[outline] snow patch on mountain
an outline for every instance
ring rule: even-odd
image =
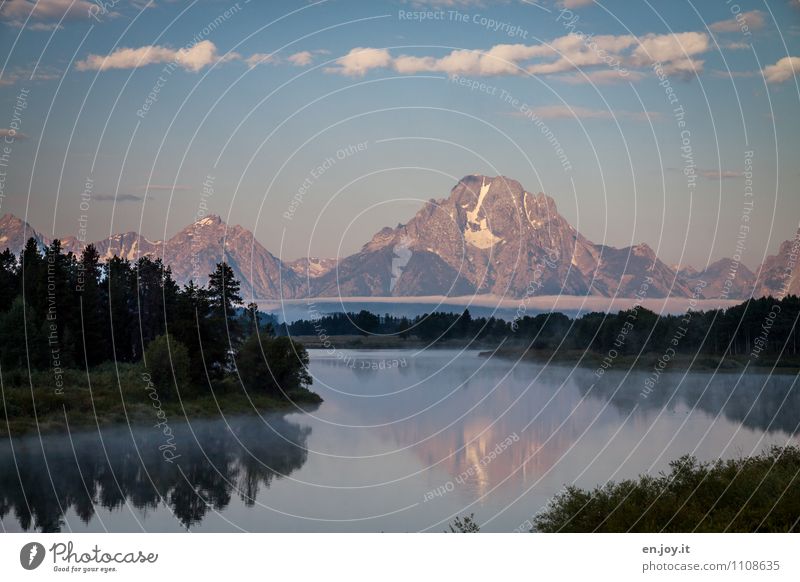
[[[492,247],[503,239],[495,235],[489,228],[487,218],[479,219],[478,217],[482,207],[483,202],[491,187],[491,181],[487,184],[484,177],[480,191],[478,200],[474,210],[466,212],[467,220],[464,230],[464,237],[467,243],[481,249],[486,249]]]

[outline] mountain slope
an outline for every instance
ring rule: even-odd
[[[459,181],[446,198],[429,200],[408,223],[378,231],[357,253],[340,259],[300,259],[285,263],[266,250],[247,228],[225,224],[218,216],[208,216],[186,227],[166,241],[150,241],[134,232],[114,235],[94,243],[104,261],[115,255],[134,261],[142,256],[161,257],[172,269],[174,277],[181,285],[191,280],[203,285],[218,261],[227,260],[242,283],[245,300],[337,296],[407,296],[491,294],[519,298],[557,294],[632,297],[646,289],[646,297],[691,297],[700,280],[707,283],[701,294],[707,298],[745,299],[755,285],[755,296],[800,293],[800,229],[794,239],[783,242],[777,254],[767,258],[755,275],[743,265],[722,258],[700,272],[688,267],[679,270],[662,262],[647,244],[619,248],[593,243],[578,232],[558,211],[554,200],[542,193],[531,194],[519,182],[503,176],[470,175]],[[51,241],[11,214],[0,217],[0,249],[8,247],[18,255],[30,235],[44,248]],[[72,236],[61,239],[65,250],[80,254],[83,244]]]
[[[20,253],[24,247],[28,239],[32,237],[36,239],[42,249],[48,245],[50,241],[37,232],[26,222],[11,214],[5,214],[0,219],[0,252],[7,248],[16,254]]]
[[[756,296],[771,295],[782,298],[789,294],[800,295],[800,229],[798,229],[793,239],[786,240],[780,246],[777,254],[768,256],[759,270],[756,285]]]
[[[217,216],[209,216],[188,226],[166,241],[151,241],[134,232],[114,235],[94,243],[103,262],[116,255],[134,262],[145,255],[154,258],[160,257],[172,268],[173,276],[178,283],[184,284],[191,280],[204,285],[217,263],[225,259],[231,266],[242,285],[242,295],[247,300],[254,298],[290,298],[306,294],[304,280],[270,253],[256,240],[251,232],[238,225],[228,226]],[[22,250],[27,239],[33,236],[43,248],[50,244],[51,240],[38,233],[28,224],[8,213],[0,219],[0,248],[10,248],[16,255]],[[74,236],[62,238],[62,247],[66,252],[81,253],[85,245]]]
[[[553,199],[541,193],[531,195],[516,181],[502,176],[490,177],[474,175],[463,178],[452,190],[448,198],[430,201],[405,225],[381,230],[358,253],[342,260],[337,269],[321,276],[311,288],[314,295],[456,295],[475,292],[517,297],[560,294],[575,295],[590,294],[632,296],[647,276],[654,278],[648,289],[651,297],[692,295],[689,287],[645,245],[622,249],[594,244],[579,233],[559,214]],[[395,282],[392,286],[393,265]],[[396,267],[405,260],[405,266]]]
[[[258,242],[250,231],[238,225],[229,226],[217,216],[207,216],[180,231],[165,243],[161,253],[164,262],[172,267],[174,278],[182,283],[191,280],[204,285],[217,263],[226,260],[242,284],[242,296],[247,300],[254,298],[290,298],[305,294],[303,282],[298,275],[270,253]]]
[[[731,259],[721,259],[711,264],[701,272],[691,268],[682,269],[679,274],[693,287],[701,282],[706,284],[703,292],[705,296],[711,298],[736,299],[748,297],[753,291],[755,280],[755,274],[743,264],[735,262]]]

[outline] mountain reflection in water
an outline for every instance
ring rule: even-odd
[[[310,370],[324,403],[311,413],[242,417],[231,421],[209,420],[174,426],[177,459],[171,465],[162,457],[163,434],[151,426],[107,428],[64,435],[28,436],[0,442],[0,524],[4,530],[125,531],[442,531],[453,516],[474,513],[485,531],[513,531],[570,483],[584,488],[667,469],[669,461],[690,453],[705,461],[754,454],[772,445],[799,444],[800,392],[794,375],[665,372],[646,399],[641,396],[650,370],[612,369],[598,379],[593,369],[482,358],[474,351],[339,350],[333,357],[325,350],[311,350]]]

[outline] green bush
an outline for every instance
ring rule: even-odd
[[[640,476],[638,480],[628,480],[587,491],[571,486],[554,498],[544,511],[533,519],[533,531],[548,532],[668,532],[673,533],[694,532],[796,532],[800,527],[800,447],[774,447],[761,455],[733,460],[699,463],[694,457],[685,456],[671,463],[671,472],[657,476]]]
[[[188,351],[184,345],[166,334],[157,337],[149,343],[145,351],[146,370],[160,397],[167,400],[177,397],[178,393],[185,395],[190,385],[189,381],[190,367]]]
[[[253,334],[242,345],[237,358],[237,367],[243,383],[248,390],[263,391],[275,395],[282,395],[306,389],[313,381],[307,370],[309,359],[307,351],[303,345],[286,337],[272,337]]]

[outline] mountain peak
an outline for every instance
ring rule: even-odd
[[[511,178],[501,175],[494,176],[494,177],[481,174],[472,174],[466,176],[461,179],[454,189],[461,184],[473,188],[477,187],[479,189],[488,185],[502,185],[506,188],[513,191],[523,191],[522,185],[517,181]]]
[[[196,226],[216,226],[223,225],[224,222],[219,215],[209,214],[202,218],[195,221],[194,224]]]
[[[27,223],[13,214],[9,213],[4,213],[0,219],[0,224],[5,228],[17,225],[22,226]]]
[[[632,247],[632,251],[634,255],[641,256],[649,258],[653,258],[657,256],[656,255],[652,248],[646,243],[642,242],[637,244]]]
[[[503,175],[491,176],[479,174],[472,174],[461,179],[451,191],[451,199],[454,195],[461,200],[461,194],[466,190],[476,201],[484,192],[484,198],[488,200],[503,198],[508,203],[522,210],[524,209],[530,220],[532,212],[538,213],[541,217],[557,215],[557,207],[553,198],[540,191],[536,194],[526,191],[518,181]]]
[[[36,240],[41,248],[47,247],[50,241],[33,229],[29,223],[10,213],[6,213],[0,219],[0,252],[7,248],[16,254],[24,247],[28,239],[32,237]]]

